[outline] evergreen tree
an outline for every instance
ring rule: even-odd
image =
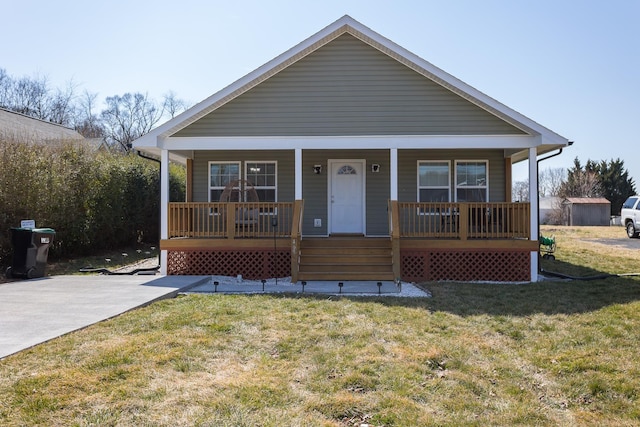
[[[560,193],[561,197],[603,197],[611,202],[611,215],[619,215],[623,203],[628,197],[636,193],[635,184],[624,167],[624,162],[619,158],[615,160],[595,162],[589,159],[584,167],[576,156],[572,169],[568,169],[567,180],[563,183]]]
[[[619,215],[621,210],[622,205],[627,198],[636,193],[635,185],[632,178],[630,178],[628,172],[624,167],[624,161],[618,158],[617,160],[602,161],[595,166],[598,174],[602,189],[602,196],[608,199],[611,203],[611,215]]]
[[[597,171],[595,169],[595,163],[589,159],[584,167],[576,156],[574,160],[574,166],[567,171],[567,180],[562,186],[559,193],[561,197],[602,197],[602,189]]]

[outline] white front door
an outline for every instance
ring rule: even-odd
[[[329,233],[350,233],[365,234],[365,229],[365,160],[329,160],[329,206]]]

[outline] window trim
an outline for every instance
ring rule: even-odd
[[[220,186],[213,187],[211,178],[211,164],[234,164],[238,165],[238,180],[242,175],[242,161],[222,161],[210,160],[208,163],[208,202],[210,203],[219,202],[219,200],[215,201],[211,201],[211,190],[216,189],[220,189],[224,190],[224,187],[218,187]]]
[[[420,196],[420,190],[425,189],[447,189],[448,200],[445,203],[451,202],[451,185],[452,181],[451,172],[451,160],[430,160],[417,160],[417,172],[416,170],[417,177],[417,189],[416,200],[421,203]],[[448,176],[447,178],[448,186],[420,186],[420,165],[426,163],[447,163]]]
[[[469,189],[485,189],[485,199],[488,203],[489,199],[489,159],[461,159],[459,160],[455,160],[453,172],[454,186],[454,200],[457,204],[458,200],[458,188]],[[485,186],[472,186],[470,185],[462,187],[458,186],[458,179],[457,168],[460,163],[484,163],[486,172],[485,181]]]
[[[244,179],[248,181],[248,163],[267,164],[273,164],[275,167],[275,186],[259,186],[254,183],[251,183],[256,190],[261,189],[274,190],[274,204],[278,201],[278,160],[244,160]]]

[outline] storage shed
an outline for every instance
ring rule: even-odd
[[[564,198],[563,204],[565,212],[565,217],[569,226],[606,226],[610,225],[610,202],[605,198],[572,198]]]

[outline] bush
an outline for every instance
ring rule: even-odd
[[[37,227],[49,227],[55,229],[56,235],[50,251],[51,258],[91,254],[104,250],[110,250],[142,242],[155,243],[159,238],[159,164],[132,154],[95,153],[78,141],[40,144],[0,138],[0,200],[0,264],[9,265],[12,248],[9,237],[9,229],[19,225],[22,219],[35,219]],[[184,200],[185,177],[184,168],[173,164],[170,169],[170,200]]]

